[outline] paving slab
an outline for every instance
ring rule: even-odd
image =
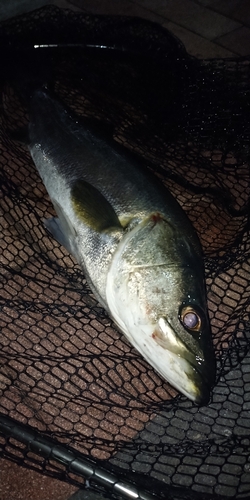
[[[35,471],[21,467],[17,464],[4,459],[0,459],[0,500],[67,500],[72,494],[76,492],[77,488],[72,485],[44,475]]]
[[[196,3],[192,0],[170,0],[166,1],[158,0],[137,0],[135,2],[164,17],[168,20],[173,22],[198,34],[209,40],[211,40],[224,35],[242,26],[240,23]]]
[[[22,13],[27,12],[31,10],[34,10],[41,7],[45,4],[44,0],[33,0],[32,3],[26,0],[11,0],[13,1],[5,2],[1,1],[0,4],[0,20],[4,20],[18,15]]]
[[[123,15],[128,16],[139,17],[150,20],[159,24],[162,24],[165,20],[163,17],[153,12],[146,9],[142,6],[128,0],[119,0],[119,2],[113,2],[109,0],[69,0],[69,4],[76,6],[84,11],[95,14],[110,15]]]
[[[231,50],[229,50],[210,41],[174,23],[170,22],[166,22],[162,25],[182,41],[188,53],[193,56],[201,59],[212,58],[226,58],[235,57],[235,53]]]
[[[250,28],[243,26],[236,30],[223,36],[218,38],[216,42],[229,50],[234,51],[238,55],[242,56],[246,56],[250,55]]]
[[[75,5],[71,4],[66,0],[52,0],[48,1],[44,0],[12,0],[8,2],[4,2],[0,0],[0,22],[8,19],[40,8],[44,6],[49,4],[58,6],[62,8],[69,8],[72,10],[79,11],[80,9]]]
[[[227,16],[242,23],[242,24],[250,26],[250,0],[219,0],[221,1],[215,0],[211,0],[209,6],[210,8]]]

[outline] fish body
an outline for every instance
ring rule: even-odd
[[[78,123],[58,100],[42,89],[34,92],[30,105],[29,148],[32,157],[57,213],[58,218],[47,220],[46,225],[53,234],[73,255],[81,266],[93,292],[119,328],[132,344],[162,377],[197,404],[204,404],[208,402],[211,389],[215,380],[215,359],[207,310],[202,253],[198,237],[186,214],[174,198],[159,181],[113,141],[108,141],[90,127]]]

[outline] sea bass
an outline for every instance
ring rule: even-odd
[[[198,404],[206,404],[209,400],[211,389],[215,381],[215,360],[207,309],[202,252],[198,237],[188,217],[175,199],[159,180],[114,141],[105,139],[87,124],[79,124],[57,99],[45,89],[34,91],[31,101],[29,132],[29,150],[58,216],[47,221],[46,226],[54,236],[75,258],[80,265],[93,292],[123,334],[157,372],[176,389]]]

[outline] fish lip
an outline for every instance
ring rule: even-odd
[[[202,381],[202,385],[199,390],[198,394],[197,394],[195,400],[194,398],[194,403],[198,406],[206,406],[209,402],[211,398],[211,394],[212,388],[208,383],[203,380]]]
[[[195,404],[200,407],[203,406],[207,406],[209,403],[211,396],[211,391],[207,388],[206,392],[204,392],[197,397],[194,401]]]
[[[189,381],[189,390],[184,390],[185,384],[175,384],[173,379],[168,381],[189,398],[196,404],[200,406],[205,405],[209,402],[212,389],[215,383],[216,373],[216,369],[215,356],[211,342],[207,338],[207,345],[205,351],[202,349],[199,355],[192,351],[188,347],[180,338],[171,322],[167,320],[166,321],[169,331],[165,334],[159,321],[152,336],[156,342],[182,363],[184,362],[183,367],[186,380]],[[174,338],[177,339],[177,344],[171,344],[171,332],[174,334]]]
[[[193,371],[193,377],[195,385],[197,389],[197,393],[194,399],[195,404],[199,406],[203,406],[208,404],[210,400],[212,390],[215,384],[216,378],[216,372],[215,357],[210,367],[206,361],[201,365],[197,363],[197,359],[195,364],[191,363],[190,362],[190,366]]]
[[[195,366],[184,358],[182,358],[187,364],[186,368],[184,371],[186,382],[185,384],[175,384],[173,379],[168,379],[169,383],[171,384],[180,392],[193,402],[196,406],[205,406],[209,403],[211,396],[213,386],[215,382],[213,376],[213,379],[209,380],[207,378],[202,372],[197,370]]]

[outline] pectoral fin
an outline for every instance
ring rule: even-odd
[[[59,218],[53,217],[44,221],[45,226],[53,236],[61,245],[65,247],[67,251],[71,254],[78,260],[77,256],[74,249],[75,247],[74,243],[76,236],[76,232],[70,221],[64,212],[62,208],[56,201],[52,199],[53,204],[56,212]]]
[[[83,180],[77,180],[73,186],[71,192],[71,200],[76,214],[79,219],[94,230],[100,232],[113,228],[120,228],[122,227],[118,218],[112,206],[107,200],[94,186]]]
[[[65,233],[62,227],[62,225],[59,219],[60,218],[53,217],[44,221],[44,224],[47,229],[60,244],[65,247],[66,250],[71,254],[73,254],[72,249],[69,238],[68,237]]]

